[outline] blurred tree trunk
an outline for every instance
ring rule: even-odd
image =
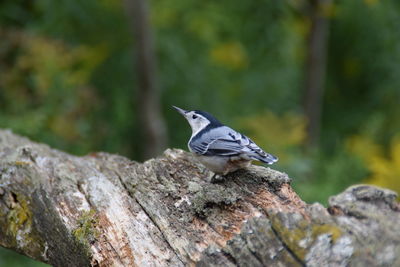
[[[132,28],[135,36],[136,48],[136,67],[138,82],[138,95],[137,100],[140,125],[142,136],[145,141],[142,145],[143,149],[143,155],[146,159],[157,155],[165,149],[167,141],[167,134],[165,122],[161,113],[160,100],[160,91],[157,79],[157,68],[152,31],[149,20],[149,7],[146,0],[125,0],[126,11],[132,22]]]
[[[318,144],[319,140],[321,124],[321,118],[326,70],[326,57],[329,20],[324,12],[332,0],[309,0],[308,16],[311,24],[307,39],[307,45],[305,71],[305,81],[304,108],[305,114],[308,119],[308,124],[307,129],[308,137],[307,142],[309,146],[314,146]]]

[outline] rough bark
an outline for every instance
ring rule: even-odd
[[[191,155],[181,150],[168,150],[160,157],[141,163],[131,161],[121,156],[104,153],[95,153],[80,158],[31,141],[4,130],[0,130],[0,244],[36,259],[58,266],[297,266],[400,266],[400,205],[396,201],[396,194],[388,190],[365,185],[355,186],[336,196],[330,198],[328,209],[317,203],[310,205],[303,202],[290,187],[290,180],[286,174],[267,168],[256,166],[230,174],[221,183],[214,184],[207,181],[212,174],[196,162]]]

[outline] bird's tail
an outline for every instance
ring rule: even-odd
[[[265,153],[265,155],[257,155],[254,159],[270,165],[278,161],[278,158],[277,157],[272,155],[272,154]]]

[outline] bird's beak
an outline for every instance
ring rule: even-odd
[[[175,106],[171,106],[175,109],[181,114],[186,117],[186,113],[189,112],[185,110]]]

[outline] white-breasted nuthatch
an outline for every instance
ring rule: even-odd
[[[248,137],[224,125],[207,112],[196,110],[189,111],[173,106],[178,112],[184,116],[191,126],[192,134],[188,144],[189,149],[198,159],[202,164],[215,173],[224,175],[231,172],[244,168],[250,165],[253,160],[260,161],[269,164],[274,164],[279,158],[265,152]]]

